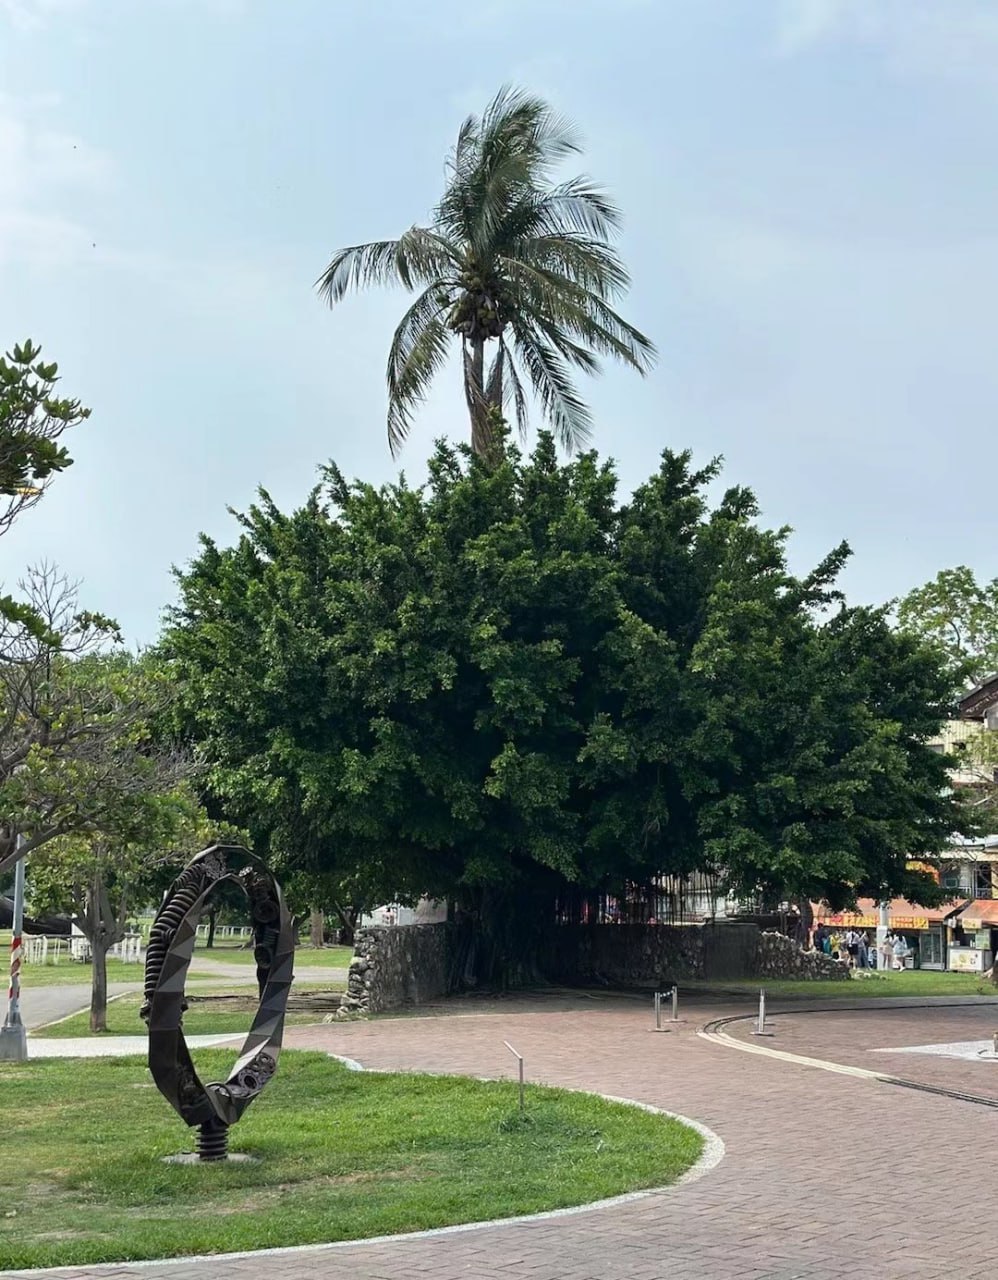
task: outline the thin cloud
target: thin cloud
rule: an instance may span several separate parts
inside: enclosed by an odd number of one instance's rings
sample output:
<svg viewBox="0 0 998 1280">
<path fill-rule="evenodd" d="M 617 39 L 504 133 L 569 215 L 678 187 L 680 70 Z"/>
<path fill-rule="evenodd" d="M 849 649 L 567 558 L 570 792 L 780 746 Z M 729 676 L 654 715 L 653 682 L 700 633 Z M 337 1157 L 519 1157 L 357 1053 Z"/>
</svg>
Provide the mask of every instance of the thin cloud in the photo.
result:
<svg viewBox="0 0 998 1280">
<path fill-rule="evenodd" d="M 879 52 L 888 70 L 899 76 L 922 76 L 970 81 L 998 87 L 998 9 L 993 0 L 964 0 L 959 5 L 950 0 L 784 0 L 775 35 L 775 52 L 780 56 L 794 58 L 827 46 L 857 46 Z"/>
</svg>

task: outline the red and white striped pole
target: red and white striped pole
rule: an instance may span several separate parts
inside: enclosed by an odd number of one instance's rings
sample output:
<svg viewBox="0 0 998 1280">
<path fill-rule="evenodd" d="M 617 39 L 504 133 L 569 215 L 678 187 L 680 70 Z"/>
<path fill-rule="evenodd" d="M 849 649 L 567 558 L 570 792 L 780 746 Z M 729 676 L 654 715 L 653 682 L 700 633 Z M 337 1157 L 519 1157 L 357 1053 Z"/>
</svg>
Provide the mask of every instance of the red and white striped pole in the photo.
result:
<svg viewBox="0 0 998 1280">
<path fill-rule="evenodd" d="M 24 859 L 20 858 L 15 865 L 15 887 L 7 1013 L 0 1034 L 0 1060 L 12 1060 L 19 1061 L 27 1059 L 26 1031 L 20 1016 L 20 973 L 23 955 L 23 942 L 22 938 L 25 885 L 25 872 Z M 18 836 L 18 847 L 22 837 Z"/>
</svg>

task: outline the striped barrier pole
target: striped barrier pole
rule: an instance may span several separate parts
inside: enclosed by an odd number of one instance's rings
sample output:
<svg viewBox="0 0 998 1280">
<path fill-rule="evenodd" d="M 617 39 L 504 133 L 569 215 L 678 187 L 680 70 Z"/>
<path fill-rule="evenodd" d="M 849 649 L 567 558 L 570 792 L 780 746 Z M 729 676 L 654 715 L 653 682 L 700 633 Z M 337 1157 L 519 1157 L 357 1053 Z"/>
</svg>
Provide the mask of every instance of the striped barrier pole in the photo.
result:
<svg viewBox="0 0 998 1280">
<path fill-rule="evenodd" d="M 23 918 L 25 865 L 22 857 L 15 865 L 15 882 L 14 905 L 7 1012 L 0 1034 L 0 1060 L 20 1061 L 27 1059 L 26 1033 L 20 1014 L 20 974 L 23 957 Z"/>
</svg>

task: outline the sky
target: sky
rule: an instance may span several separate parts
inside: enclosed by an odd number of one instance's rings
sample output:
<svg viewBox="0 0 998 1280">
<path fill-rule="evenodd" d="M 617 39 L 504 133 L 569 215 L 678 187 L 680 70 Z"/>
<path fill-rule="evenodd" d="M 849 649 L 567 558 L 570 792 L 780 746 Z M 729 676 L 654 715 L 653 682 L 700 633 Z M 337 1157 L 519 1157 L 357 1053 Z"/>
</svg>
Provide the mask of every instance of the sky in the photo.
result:
<svg viewBox="0 0 998 1280">
<path fill-rule="evenodd" d="M 990 579 L 998 573 L 992 509 L 998 449 L 998 6 L 991 0 L 479 0 L 0 0 L 0 347 L 30 336 L 61 366 L 62 390 L 92 407 L 92 418 L 67 439 L 76 462 L 0 542 L 0 580 L 10 588 L 28 564 L 48 559 L 79 581 L 82 603 L 117 618 L 132 644 L 153 643 L 174 590 L 171 569 L 195 556 L 201 530 L 225 544 L 238 535 L 228 508 L 245 509 L 261 484 L 287 509 L 303 501 L 325 460 L 372 483 L 421 476 L 435 437 L 468 435 L 457 365 L 444 371 L 397 463 L 385 441 L 385 357 L 403 293 L 352 295 L 330 313 L 312 287 L 334 250 L 425 222 L 444 182 L 444 161 L 461 121 L 509 81 L 538 92 L 577 122 L 587 142 L 580 167 L 611 189 L 626 216 L 620 247 L 635 281 L 621 311 L 655 340 L 661 357 L 647 379 L 619 367 L 586 384 L 600 450 L 617 458 L 623 494 L 653 471 L 664 447 L 725 458 L 724 481 L 754 488 L 768 525 L 792 525 L 791 564 L 804 572 L 844 538 L 855 552 L 843 580 L 851 601 L 879 603 L 963 562 Z"/>
</svg>

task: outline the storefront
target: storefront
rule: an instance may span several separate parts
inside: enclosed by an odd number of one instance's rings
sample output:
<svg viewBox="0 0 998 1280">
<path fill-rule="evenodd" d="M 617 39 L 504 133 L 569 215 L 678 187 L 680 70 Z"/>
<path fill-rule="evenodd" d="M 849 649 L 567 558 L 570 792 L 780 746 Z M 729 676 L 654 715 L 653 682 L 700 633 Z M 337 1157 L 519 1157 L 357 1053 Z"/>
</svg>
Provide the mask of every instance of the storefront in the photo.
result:
<svg viewBox="0 0 998 1280">
<path fill-rule="evenodd" d="M 899 897 L 890 901 L 888 915 L 888 928 L 891 933 L 903 936 L 911 951 L 910 965 L 914 967 L 941 970 L 946 969 L 948 944 L 946 918 L 958 908 L 958 904 L 952 902 L 936 908 L 919 907 Z M 823 904 L 814 904 L 814 923 L 835 929 L 864 931 L 869 935 L 872 953 L 875 932 L 880 924 L 880 905 L 871 899 L 858 899 L 856 912 L 832 912 Z"/>
<path fill-rule="evenodd" d="M 977 973 L 984 973 L 992 967 L 998 938 L 998 899 L 986 898 L 969 901 L 957 912 L 953 913 L 948 922 L 950 929 L 948 968 L 953 971 Z"/>
</svg>

